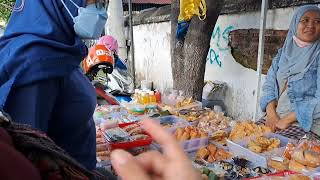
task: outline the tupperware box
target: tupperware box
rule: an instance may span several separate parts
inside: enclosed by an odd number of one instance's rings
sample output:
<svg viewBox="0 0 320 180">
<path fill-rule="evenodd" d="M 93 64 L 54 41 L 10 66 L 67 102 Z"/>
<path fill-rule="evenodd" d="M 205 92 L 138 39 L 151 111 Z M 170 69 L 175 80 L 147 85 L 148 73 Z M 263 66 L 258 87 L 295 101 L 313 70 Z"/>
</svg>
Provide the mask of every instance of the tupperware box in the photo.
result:
<svg viewBox="0 0 320 180">
<path fill-rule="evenodd" d="M 188 141 L 179 142 L 180 146 L 182 147 L 184 151 L 190 153 L 188 152 L 193 152 L 201 148 L 202 147 L 207 146 L 208 144 L 208 138 L 196 138 L 198 139 L 186 140 Z M 161 150 L 161 145 L 159 144 L 154 143 L 153 145 L 155 148 L 156 149 Z"/>
<path fill-rule="evenodd" d="M 138 140 L 127 142 L 114 143 L 110 143 L 110 145 L 112 148 L 113 149 L 129 149 L 138 147 L 147 146 L 151 144 L 152 142 L 152 138 L 149 134 L 145 133 L 143 133 L 149 136 L 149 138 L 144 140 Z M 125 123 L 117 125 L 121 128 L 123 128 L 130 125 L 131 125 L 136 123 Z"/>
<path fill-rule="evenodd" d="M 235 142 L 228 140 L 227 141 L 227 145 L 230 151 L 231 152 L 236 156 L 243 157 L 252 162 L 255 166 L 259 166 L 267 168 L 267 159 L 270 157 L 276 157 L 274 156 L 282 157 L 282 155 L 288 142 L 292 142 L 292 140 L 286 137 L 276 134 L 272 133 L 268 133 L 264 135 L 262 135 L 268 138 L 276 138 L 280 139 L 280 147 L 271 151 L 266 152 L 258 154 L 254 152 L 253 152 L 247 148 L 247 143 L 248 145 L 249 141 L 256 138 L 256 136 L 247 138 L 240 141 Z"/>
<path fill-rule="evenodd" d="M 207 146 L 209 142 L 209 136 L 205 138 L 198 138 L 185 141 L 180 141 L 179 143 L 181 147 L 182 147 L 184 151 L 190 153 L 188 152 L 193 152 L 204 146 Z M 153 145 L 155 149 L 161 150 L 161 148 L 160 144 L 153 143 Z M 175 133 L 175 130 L 179 127 L 177 127 L 170 130 L 170 133 L 173 134 Z M 187 125 L 180 128 L 183 128 L 191 125 Z"/>
<path fill-rule="evenodd" d="M 189 125 L 189 123 L 185 120 L 179 117 L 172 115 L 168 116 L 164 116 L 157 118 L 154 119 L 161 124 L 165 123 L 172 124 L 172 127 L 168 128 L 166 128 L 166 130 L 172 133 L 178 128 L 181 127 L 185 127 Z"/>
</svg>

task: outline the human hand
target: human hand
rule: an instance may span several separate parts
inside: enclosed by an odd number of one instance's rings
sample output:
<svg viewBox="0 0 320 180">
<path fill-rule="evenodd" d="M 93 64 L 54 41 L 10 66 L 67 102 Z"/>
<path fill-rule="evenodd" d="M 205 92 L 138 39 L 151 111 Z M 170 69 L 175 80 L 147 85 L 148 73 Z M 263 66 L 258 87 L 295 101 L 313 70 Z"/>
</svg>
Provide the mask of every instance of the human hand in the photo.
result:
<svg viewBox="0 0 320 180">
<path fill-rule="evenodd" d="M 191 162 L 183 151 L 179 145 L 171 135 L 164 130 L 161 126 L 150 120 L 143 120 L 141 124 L 145 131 L 149 133 L 157 143 L 161 144 L 163 151 L 163 155 L 159 152 L 155 151 L 150 151 L 139 155 L 135 157 L 128 153 L 122 150 L 116 150 L 112 152 L 111 157 L 111 161 L 114 168 L 118 175 L 124 180 L 131 180 L 135 179 L 144 180 L 149 180 L 153 179 L 160 180 L 196 180 L 201 179 L 200 173 L 197 172 L 192 166 Z"/>
<path fill-rule="evenodd" d="M 276 124 L 275 128 L 276 127 L 278 129 L 283 130 L 288 128 L 291 124 L 292 123 L 287 121 L 284 119 L 280 119 Z"/>
<path fill-rule="evenodd" d="M 280 119 L 278 116 L 269 116 L 267 115 L 266 121 L 265 125 L 269 127 L 272 131 L 274 131 L 276 127 L 276 125 Z"/>
</svg>

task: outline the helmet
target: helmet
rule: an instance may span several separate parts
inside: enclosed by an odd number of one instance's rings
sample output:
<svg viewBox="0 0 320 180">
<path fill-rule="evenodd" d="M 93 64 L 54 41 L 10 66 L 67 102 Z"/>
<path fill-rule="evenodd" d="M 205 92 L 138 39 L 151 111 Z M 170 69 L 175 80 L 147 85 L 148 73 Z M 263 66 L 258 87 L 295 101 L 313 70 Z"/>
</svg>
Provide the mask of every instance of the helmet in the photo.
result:
<svg viewBox="0 0 320 180">
<path fill-rule="evenodd" d="M 82 61 L 82 65 L 86 75 L 88 75 L 95 76 L 97 72 L 101 69 L 105 71 L 105 73 L 111 74 L 113 70 L 115 62 L 113 52 L 111 52 L 108 48 L 103 45 L 96 45 L 90 48 L 88 56 Z"/>
<path fill-rule="evenodd" d="M 118 54 L 118 50 L 119 48 L 118 43 L 116 39 L 109 35 L 105 35 L 107 36 L 102 36 L 99 40 L 97 44 L 102 45 L 104 45 L 116 54 Z"/>
</svg>

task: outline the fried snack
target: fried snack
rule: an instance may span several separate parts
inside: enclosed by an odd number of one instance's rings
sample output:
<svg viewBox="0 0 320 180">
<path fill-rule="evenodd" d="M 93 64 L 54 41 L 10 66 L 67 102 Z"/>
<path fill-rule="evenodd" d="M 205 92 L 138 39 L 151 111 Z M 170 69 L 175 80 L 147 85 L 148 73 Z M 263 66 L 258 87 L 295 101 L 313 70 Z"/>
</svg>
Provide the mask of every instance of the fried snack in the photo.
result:
<svg viewBox="0 0 320 180">
<path fill-rule="evenodd" d="M 209 150 L 210 154 L 216 154 L 216 153 L 218 149 L 215 145 L 211 144 L 209 144 L 207 148 Z"/>
<path fill-rule="evenodd" d="M 280 147 L 280 143 L 281 143 L 279 139 L 273 138 L 271 138 L 270 141 L 271 144 L 267 147 L 267 151 L 271 151 L 272 150 Z"/>
<path fill-rule="evenodd" d="M 139 127 L 139 125 L 137 124 L 131 124 L 133 125 L 128 125 L 128 126 L 121 128 L 123 129 L 127 132 L 129 132 L 134 129 Z"/>
<path fill-rule="evenodd" d="M 252 145 L 254 146 L 248 146 L 248 149 L 256 153 L 262 153 L 263 151 L 262 147 L 261 147 L 257 145 Z"/>
<path fill-rule="evenodd" d="M 106 156 L 110 155 L 110 151 L 100 151 L 102 152 L 97 152 L 97 156 Z"/>
<path fill-rule="evenodd" d="M 248 121 L 244 121 L 246 122 L 237 122 L 236 124 L 232 130 L 229 137 L 230 140 L 235 141 L 242 139 L 249 136 L 256 136 L 261 135 L 265 133 L 271 132 L 271 129 L 268 127 L 264 125 L 260 125 L 254 124 L 255 123 Z"/>
<path fill-rule="evenodd" d="M 139 127 L 134 128 L 129 131 L 127 131 L 131 136 L 141 134 L 143 133 L 143 129 L 142 128 L 138 126 Z"/>
<path fill-rule="evenodd" d="M 208 163 L 212 163 L 218 160 L 215 159 L 215 156 L 211 154 L 211 156 L 210 154 L 207 160 Z"/>
<path fill-rule="evenodd" d="M 213 111 L 209 111 L 209 112 L 199 117 L 199 122 L 197 127 L 201 128 L 202 129 L 207 132 L 215 132 L 221 130 L 227 129 L 229 127 L 230 119 L 230 118 L 223 115 L 225 114 L 220 112 L 218 113 Z"/>
<path fill-rule="evenodd" d="M 190 133 L 189 133 L 186 131 L 185 130 L 182 136 L 180 140 L 179 138 L 178 141 L 185 141 L 190 139 Z"/>
<path fill-rule="evenodd" d="M 206 147 L 204 147 L 198 150 L 196 154 L 196 160 L 197 160 L 201 159 L 199 157 L 204 160 L 208 162 L 208 163 L 212 163 L 218 161 L 226 160 L 231 158 L 232 156 L 232 154 L 228 152 L 223 149 L 218 148 L 214 145 L 212 144 L 210 144 Z M 204 157 L 200 155 L 206 155 L 205 158 L 202 158 Z"/>
<path fill-rule="evenodd" d="M 177 128 L 177 129 L 174 134 L 174 135 L 178 141 L 184 141 L 199 138 L 204 138 L 208 137 L 208 134 L 200 129 L 195 127 L 189 126 L 188 127 L 182 128 Z"/>
<path fill-rule="evenodd" d="M 194 130 L 193 129 L 190 133 L 190 139 L 194 139 L 198 138 L 198 131 Z"/>
<path fill-rule="evenodd" d="M 269 139 L 263 136 L 259 136 L 261 137 L 258 137 L 254 140 L 249 141 L 248 145 L 247 145 L 250 150 L 256 153 L 262 153 L 267 151 L 271 151 L 272 150 L 280 147 L 280 140 L 276 138 L 271 138 Z"/>
<path fill-rule="evenodd" d="M 204 138 L 208 137 L 208 133 L 201 131 L 200 134 L 200 138 Z"/>
<path fill-rule="evenodd" d="M 284 161 L 280 162 L 282 161 L 268 160 L 268 167 L 272 168 L 279 172 L 284 171 L 289 169 L 289 161 L 288 159 L 284 159 Z"/>
<path fill-rule="evenodd" d="M 197 151 L 196 155 L 196 159 L 207 159 L 210 153 L 204 146 L 203 148 L 201 148 Z"/>
<path fill-rule="evenodd" d="M 305 169 L 307 168 L 303 165 L 293 160 L 292 159 L 289 163 L 289 170 L 291 170 L 297 172 L 301 172 Z"/>
<path fill-rule="evenodd" d="M 291 160 L 292 157 L 291 156 L 295 148 L 295 145 L 291 143 L 288 143 L 284 152 L 283 155 L 284 158 Z"/>
<path fill-rule="evenodd" d="M 232 155 L 228 152 L 226 152 L 226 151 L 222 149 L 218 149 L 215 154 L 215 156 L 214 156 L 217 161 L 220 161 L 230 159 Z"/>
</svg>

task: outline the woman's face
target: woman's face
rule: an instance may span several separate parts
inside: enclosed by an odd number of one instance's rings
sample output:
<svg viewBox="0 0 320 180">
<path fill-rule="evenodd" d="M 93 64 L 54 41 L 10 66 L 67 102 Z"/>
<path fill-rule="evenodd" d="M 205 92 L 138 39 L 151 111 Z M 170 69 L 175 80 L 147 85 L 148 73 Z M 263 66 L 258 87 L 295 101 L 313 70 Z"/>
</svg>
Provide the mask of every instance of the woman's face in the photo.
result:
<svg viewBox="0 0 320 180">
<path fill-rule="evenodd" d="M 314 42 L 320 38 L 320 13 L 316 11 L 309 11 L 305 13 L 300 20 L 297 30 L 297 37 L 301 40 L 307 42 Z"/>
</svg>

